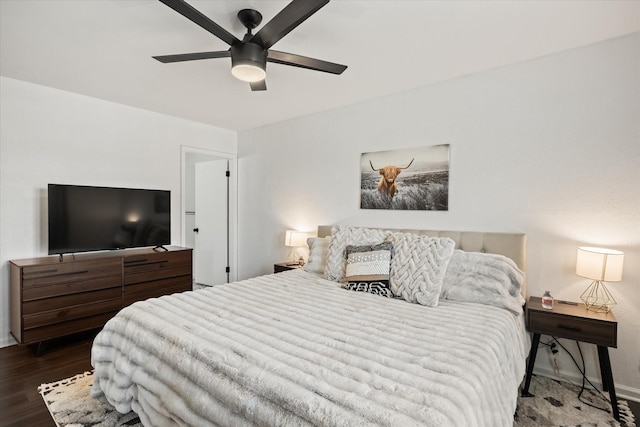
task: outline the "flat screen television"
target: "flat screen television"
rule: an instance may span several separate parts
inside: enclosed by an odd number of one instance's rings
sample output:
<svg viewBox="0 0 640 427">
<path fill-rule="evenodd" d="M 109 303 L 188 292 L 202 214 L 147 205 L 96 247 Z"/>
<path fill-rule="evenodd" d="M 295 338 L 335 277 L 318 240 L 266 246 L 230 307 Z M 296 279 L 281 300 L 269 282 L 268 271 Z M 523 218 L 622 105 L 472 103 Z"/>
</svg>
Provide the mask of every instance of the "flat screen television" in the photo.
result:
<svg viewBox="0 0 640 427">
<path fill-rule="evenodd" d="M 103 250 L 110 250 L 151 246 L 161 246 L 170 244 L 171 233 L 170 202 L 170 191 L 141 189 L 49 184 L 48 189 L 48 254 L 59 254 Z"/>
</svg>

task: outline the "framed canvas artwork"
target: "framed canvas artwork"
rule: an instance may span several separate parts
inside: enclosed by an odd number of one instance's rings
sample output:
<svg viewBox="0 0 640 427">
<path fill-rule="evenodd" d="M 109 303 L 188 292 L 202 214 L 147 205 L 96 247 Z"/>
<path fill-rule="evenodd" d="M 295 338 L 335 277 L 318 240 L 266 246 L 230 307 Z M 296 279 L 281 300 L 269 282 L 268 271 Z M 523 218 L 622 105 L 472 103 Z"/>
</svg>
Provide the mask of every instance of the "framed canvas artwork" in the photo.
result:
<svg viewBox="0 0 640 427">
<path fill-rule="evenodd" d="M 361 173 L 361 209 L 426 210 L 433 210 L 444 211 L 448 210 L 449 164 L 449 144 L 374 152 L 362 153 L 360 165 Z"/>
</svg>

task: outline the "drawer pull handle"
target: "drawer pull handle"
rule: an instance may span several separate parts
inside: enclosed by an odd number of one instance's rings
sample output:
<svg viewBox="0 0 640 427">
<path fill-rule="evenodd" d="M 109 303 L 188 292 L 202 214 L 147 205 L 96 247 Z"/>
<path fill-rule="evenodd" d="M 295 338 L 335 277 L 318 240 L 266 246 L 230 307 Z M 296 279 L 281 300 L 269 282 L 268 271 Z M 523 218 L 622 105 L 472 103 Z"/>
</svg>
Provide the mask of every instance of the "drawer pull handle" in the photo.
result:
<svg viewBox="0 0 640 427">
<path fill-rule="evenodd" d="M 56 268 L 52 268 L 54 269 L 42 270 L 38 271 L 34 273 L 30 273 L 33 274 L 43 274 L 56 273 L 58 270 Z"/>
<path fill-rule="evenodd" d="M 24 277 L 26 279 L 34 279 L 43 277 L 52 276 L 56 277 L 65 276 L 81 275 L 89 272 L 89 270 L 62 272 L 60 272 L 59 274 L 57 268 L 52 270 L 43 270 L 36 273 L 25 274 Z M 58 274 L 49 274 L 51 273 L 56 273 Z"/>
<path fill-rule="evenodd" d="M 577 332 L 581 332 L 581 328 L 577 327 L 560 324 L 558 324 L 558 328 L 572 331 Z"/>
<path fill-rule="evenodd" d="M 154 265 L 165 264 L 169 262 L 168 260 L 162 260 L 149 262 L 145 259 L 146 260 L 142 260 L 127 262 L 125 263 L 125 267 L 133 267 L 145 265 Z"/>
<path fill-rule="evenodd" d="M 138 264 L 147 263 L 148 261 L 149 260 L 145 258 L 143 259 L 137 259 L 124 261 L 124 264 L 127 265 L 134 265 Z"/>
</svg>

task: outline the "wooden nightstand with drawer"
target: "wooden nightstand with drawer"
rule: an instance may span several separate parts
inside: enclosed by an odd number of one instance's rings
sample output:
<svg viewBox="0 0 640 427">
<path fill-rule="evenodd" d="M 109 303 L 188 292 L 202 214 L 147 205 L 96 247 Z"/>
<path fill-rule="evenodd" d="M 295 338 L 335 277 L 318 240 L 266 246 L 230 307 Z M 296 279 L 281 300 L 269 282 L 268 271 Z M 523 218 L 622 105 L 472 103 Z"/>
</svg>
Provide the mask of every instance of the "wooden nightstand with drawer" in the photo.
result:
<svg viewBox="0 0 640 427">
<path fill-rule="evenodd" d="M 609 356 L 608 347 L 617 348 L 617 322 L 613 313 L 601 313 L 587 310 L 585 305 L 580 303 L 568 303 L 560 301 L 555 302 L 553 309 L 543 309 L 540 297 L 530 297 L 526 309 L 526 323 L 528 331 L 533 332 L 533 339 L 528 361 L 526 379 L 522 393 L 523 397 L 529 395 L 529 387 L 541 334 L 563 338 L 597 345 L 600 369 L 604 391 L 609 391 L 614 418 L 619 421 L 619 414 Z"/>
</svg>

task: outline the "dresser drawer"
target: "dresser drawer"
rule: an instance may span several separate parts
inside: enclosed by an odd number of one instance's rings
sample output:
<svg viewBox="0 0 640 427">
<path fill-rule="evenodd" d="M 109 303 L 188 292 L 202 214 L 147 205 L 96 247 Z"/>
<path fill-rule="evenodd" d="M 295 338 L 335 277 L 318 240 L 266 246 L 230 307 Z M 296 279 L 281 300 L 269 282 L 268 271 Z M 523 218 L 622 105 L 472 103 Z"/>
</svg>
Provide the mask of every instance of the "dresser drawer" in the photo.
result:
<svg viewBox="0 0 640 427">
<path fill-rule="evenodd" d="M 154 281 L 166 278 L 177 277 L 188 277 L 189 282 L 191 280 L 192 270 L 191 264 L 187 266 L 183 266 L 158 270 L 138 272 L 133 274 L 125 274 L 124 277 L 125 293 L 126 291 L 126 287 L 133 284 Z"/>
<path fill-rule="evenodd" d="M 124 287 L 123 294 L 123 305 L 128 306 L 134 302 L 151 298 L 192 290 L 192 281 L 191 276 L 182 276 L 177 277 L 135 284 Z"/>
<path fill-rule="evenodd" d="M 90 317 L 101 314 L 118 312 L 122 306 L 121 298 L 118 295 L 118 298 L 109 300 L 98 301 L 74 306 L 69 306 L 61 309 L 48 311 L 30 315 L 25 315 L 23 322 L 26 331 L 33 328 L 46 326 L 81 318 Z"/>
<path fill-rule="evenodd" d="M 528 312 L 527 327 L 529 331 L 537 333 L 590 343 L 603 346 L 612 347 L 617 347 L 617 323 L 607 322 L 583 318 L 579 318 L 551 313 L 540 312 L 532 310 Z"/>
<path fill-rule="evenodd" d="M 105 313 L 58 323 L 51 324 L 44 326 L 25 330 L 22 336 L 22 344 L 28 344 L 75 333 L 101 327 L 118 312 L 113 310 L 113 312 Z"/>
<path fill-rule="evenodd" d="M 93 279 L 89 281 L 70 282 L 52 285 L 30 287 L 22 289 L 22 296 L 23 302 L 26 302 L 35 300 L 74 294 L 113 288 L 118 288 L 118 292 L 123 284 L 120 276 L 110 276 L 106 277 Z"/>
<path fill-rule="evenodd" d="M 22 286 L 25 288 L 36 286 L 48 285 L 72 282 L 85 281 L 97 278 L 110 276 L 117 277 L 121 277 L 121 263 L 120 259 L 106 260 L 103 259 L 98 261 L 84 261 L 54 264 L 31 266 L 22 268 Z"/>
<path fill-rule="evenodd" d="M 187 266 L 191 268 L 192 262 L 192 253 L 189 249 L 184 251 L 164 252 L 150 254 L 129 256 L 125 257 L 123 263 L 125 275 L 144 272 L 161 271 L 168 269 Z"/>
<path fill-rule="evenodd" d="M 54 310 L 58 310 L 80 305 L 88 305 L 99 301 L 112 300 L 122 301 L 122 289 L 120 287 L 97 290 L 92 292 L 73 294 L 47 298 L 38 299 L 24 302 L 22 313 L 28 315 Z"/>
</svg>

